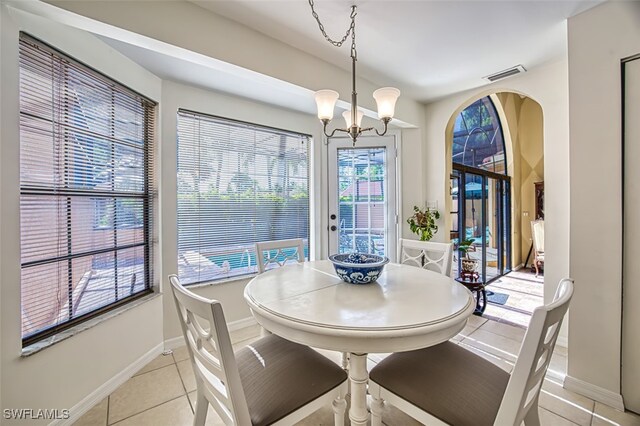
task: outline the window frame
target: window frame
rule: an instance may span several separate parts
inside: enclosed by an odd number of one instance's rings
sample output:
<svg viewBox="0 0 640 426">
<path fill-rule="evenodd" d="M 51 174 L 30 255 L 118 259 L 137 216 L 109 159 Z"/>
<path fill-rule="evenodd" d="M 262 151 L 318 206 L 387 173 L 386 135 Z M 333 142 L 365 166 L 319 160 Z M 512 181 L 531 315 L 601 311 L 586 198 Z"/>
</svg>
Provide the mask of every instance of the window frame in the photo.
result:
<svg viewBox="0 0 640 426">
<path fill-rule="evenodd" d="M 143 289 L 122 298 L 117 299 L 117 276 L 114 282 L 115 301 L 75 316 L 71 314 L 69 319 L 41 329 L 25 336 L 21 326 L 22 347 L 24 348 L 153 293 L 154 265 L 153 251 L 154 197 L 154 168 L 157 103 L 96 69 L 70 56 L 61 50 L 25 32 L 19 32 L 19 53 L 23 56 L 23 43 L 30 46 L 25 49 L 41 50 L 52 57 L 55 65 L 67 69 L 75 69 L 84 74 L 88 81 L 95 81 L 110 86 L 113 94 L 128 96 L 127 101 L 141 102 L 142 118 L 140 122 L 142 137 L 141 151 L 142 165 L 142 191 L 112 190 L 66 186 L 61 189 L 55 184 L 50 187 L 24 182 L 20 176 L 20 197 L 49 197 L 57 203 L 66 197 L 67 201 L 67 229 L 70 225 L 71 199 L 87 199 L 93 202 L 92 217 L 86 218 L 93 232 L 105 229 L 99 225 L 97 215 L 106 208 L 107 203 L 112 200 L 115 210 L 123 200 L 138 200 L 142 209 L 142 225 L 128 226 L 115 222 L 112 227 L 106 229 L 113 229 L 114 235 L 120 230 L 133 228 L 142 229 L 142 241 L 76 252 L 69 245 L 63 256 L 53 253 L 37 260 L 23 261 L 23 247 L 21 242 L 21 294 L 20 305 L 22 310 L 24 297 L 22 275 L 25 268 L 46 264 L 54 264 L 101 254 L 113 253 L 116 260 L 118 251 L 142 247 L 143 255 L 144 285 Z M 45 101 L 51 102 L 50 106 L 53 113 L 62 109 L 55 103 L 63 95 L 53 96 Z M 38 120 L 48 120 L 22 110 L 22 105 L 19 112 L 21 119 L 26 116 Z M 23 154 L 23 125 L 20 123 L 20 153 L 21 159 Z M 112 136 L 112 151 L 117 149 L 118 137 Z M 52 85 L 61 84 L 59 76 L 51 77 Z M 111 172 L 111 180 L 115 180 L 118 175 L 114 168 Z M 21 101 L 25 93 L 20 85 L 19 94 Z M 53 167 L 66 162 L 54 160 Z M 74 112 L 68 112 L 64 117 L 75 117 Z M 57 123 L 59 119 L 51 117 L 51 125 Z M 110 104 L 113 108 L 116 102 L 114 96 Z M 20 58 L 21 82 L 23 61 Z M 102 136 L 97 133 L 91 137 L 98 139 Z M 20 217 L 24 215 L 21 200 Z M 97 206 L 101 201 L 106 205 L 101 208 Z M 22 242 L 23 236 L 22 229 L 19 236 Z M 117 265 L 112 268 L 117 274 Z M 70 296 L 69 289 L 64 294 Z M 21 314 L 21 323 L 25 320 Z M 72 282 L 72 275 L 68 280 Z M 25 55 L 30 54 L 25 50 Z"/>
<path fill-rule="evenodd" d="M 305 240 L 308 255 L 310 259 L 313 244 L 315 239 L 313 227 L 311 223 L 313 204 L 311 198 L 312 190 L 312 176 L 313 136 L 306 133 L 251 122 L 208 113 L 186 108 L 178 108 L 176 112 L 176 174 L 180 174 L 180 118 L 181 114 L 205 119 L 235 127 L 276 134 L 304 138 L 307 145 L 306 149 L 307 163 L 305 176 L 307 185 L 307 222 L 308 236 Z M 257 270 L 243 273 L 231 274 L 222 274 L 214 279 L 208 278 L 192 282 L 182 282 L 186 286 L 198 286 L 213 285 L 230 281 L 245 280 L 258 274 Z M 176 262 L 180 262 L 180 230 L 179 215 L 180 191 L 178 186 L 176 197 L 176 225 L 177 255 Z M 256 243 L 248 243 L 245 245 L 253 245 Z M 179 271 L 178 263 L 175 270 Z M 301 238 L 299 237 L 285 237 L 288 238 Z"/>
</svg>

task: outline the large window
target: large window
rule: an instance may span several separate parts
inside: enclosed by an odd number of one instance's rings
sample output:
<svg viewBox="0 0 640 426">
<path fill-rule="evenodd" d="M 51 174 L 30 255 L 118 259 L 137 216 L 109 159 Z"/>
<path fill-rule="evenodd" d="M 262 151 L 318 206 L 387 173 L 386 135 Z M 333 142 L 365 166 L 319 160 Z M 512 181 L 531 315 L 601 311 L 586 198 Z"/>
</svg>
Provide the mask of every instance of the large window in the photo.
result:
<svg viewBox="0 0 640 426">
<path fill-rule="evenodd" d="M 22 33 L 20 39 L 20 130 L 21 300 L 23 344 L 27 344 L 149 292 L 151 281 L 151 188 L 154 117 L 154 103 L 52 48 Z"/>
<path fill-rule="evenodd" d="M 467 257 L 477 262 L 476 269 L 478 276 L 466 275 L 482 282 L 489 282 L 511 270 L 511 215 L 510 178 L 507 174 L 507 158 L 501 123 L 495 107 L 490 97 L 484 97 L 471 104 L 460 113 L 456 119 L 453 134 L 451 187 L 450 192 L 453 208 L 451 237 L 454 243 L 467 240 L 471 242 L 471 250 L 467 253 Z M 459 258 L 454 266 L 455 270 L 460 271 L 461 266 Z"/>
<path fill-rule="evenodd" d="M 305 243 L 305 256 L 308 256 L 309 222 L 309 152 L 310 138 L 305 135 L 214 117 L 181 109 L 178 113 L 178 267 L 180 280 L 187 285 L 256 272 L 255 242 L 303 237 Z"/>
</svg>

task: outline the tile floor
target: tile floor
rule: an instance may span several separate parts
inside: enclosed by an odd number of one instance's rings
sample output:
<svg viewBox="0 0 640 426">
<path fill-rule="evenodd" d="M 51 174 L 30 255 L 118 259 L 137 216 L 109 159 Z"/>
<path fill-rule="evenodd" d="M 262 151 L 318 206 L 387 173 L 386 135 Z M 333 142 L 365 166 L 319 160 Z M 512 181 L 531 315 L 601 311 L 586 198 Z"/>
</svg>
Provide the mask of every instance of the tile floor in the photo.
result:
<svg viewBox="0 0 640 426">
<path fill-rule="evenodd" d="M 194 374 L 189 363 L 186 347 L 175 349 L 172 354 L 159 356 L 114 392 L 86 413 L 75 425 L 162 426 L 192 425 L 195 390 Z M 561 380 L 566 370 L 566 348 L 557 347 L 550 366 L 552 373 L 547 375 L 540 397 L 540 415 L 542 426 L 582 425 L 587 426 L 640 425 L 640 417 L 630 413 L 624 413 L 562 388 Z M 511 371 L 525 333 L 524 328 L 476 316 L 472 316 L 463 331 L 452 340 L 496 364 L 507 371 Z M 418 423 L 392 407 L 387 407 L 383 417 L 384 424 L 391 426 L 410 426 Z M 301 422 L 298 426 L 316 426 L 333 424 L 333 415 L 331 407 L 316 412 Z M 235 350 L 258 339 L 259 329 L 255 326 L 232 333 Z M 222 421 L 210 407 L 206 425 L 223 425 Z M 370 354 L 369 368 L 382 359 L 388 354 Z M 339 352 L 319 351 L 339 363 L 341 358 Z"/>
<path fill-rule="evenodd" d="M 501 277 L 487 286 L 487 290 L 509 295 L 505 305 L 489 304 L 485 312 L 485 316 L 504 322 L 515 324 L 523 327 L 527 327 L 529 323 L 533 309 L 538 306 L 543 305 L 543 288 L 544 276 L 535 277 L 535 273 L 531 273 L 529 269 L 524 268 Z"/>
</svg>

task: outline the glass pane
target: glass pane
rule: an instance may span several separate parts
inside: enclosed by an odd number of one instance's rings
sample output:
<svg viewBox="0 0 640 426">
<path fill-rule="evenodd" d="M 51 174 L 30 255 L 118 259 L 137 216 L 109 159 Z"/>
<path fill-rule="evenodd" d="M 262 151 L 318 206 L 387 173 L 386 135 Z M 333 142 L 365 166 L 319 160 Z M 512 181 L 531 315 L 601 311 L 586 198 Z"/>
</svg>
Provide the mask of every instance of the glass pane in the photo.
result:
<svg viewBox="0 0 640 426">
<path fill-rule="evenodd" d="M 306 259 L 309 255 L 309 166 L 308 162 L 309 146 L 308 137 L 273 129 L 221 119 L 200 114 L 179 111 L 178 119 L 178 274 L 182 283 L 187 284 L 217 280 L 256 272 L 255 242 L 300 238 L 304 240 Z"/>
<path fill-rule="evenodd" d="M 483 242 L 483 233 L 487 231 L 483 229 L 483 219 L 482 176 L 467 173 L 465 177 L 465 230 L 464 239 L 468 240 L 472 240 L 472 246 L 466 256 L 477 261 L 476 272 L 480 273 L 480 278 L 483 279 L 482 273 L 483 267 L 482 263 L 484 251 Z"/>
<path fill-rule="evenodd" d="M 452 158 L 453 162 L 459 164 L 503 174 L 507 174 L 506 169 L 506 161 L 503 136 L 500 121 L 493 103 L 489 97 L 485 97 L 478 100 L 463 110 L 456 119 L 454 126 Z"/>
<path fill-rule="evenodd" d="M 345 253 L 357 252 L 366 253 L 374 253 L 388 256 L 387 249 L 387 236 L 385 231 L 388 218 L 386 216 L 387 207 L 386 190 L 387 181 L 386 176 L 386 148 L 358 148 L 354 149 L 338 149 L 338 166 L 339 234 L 338 253 Z"/>
</svg>

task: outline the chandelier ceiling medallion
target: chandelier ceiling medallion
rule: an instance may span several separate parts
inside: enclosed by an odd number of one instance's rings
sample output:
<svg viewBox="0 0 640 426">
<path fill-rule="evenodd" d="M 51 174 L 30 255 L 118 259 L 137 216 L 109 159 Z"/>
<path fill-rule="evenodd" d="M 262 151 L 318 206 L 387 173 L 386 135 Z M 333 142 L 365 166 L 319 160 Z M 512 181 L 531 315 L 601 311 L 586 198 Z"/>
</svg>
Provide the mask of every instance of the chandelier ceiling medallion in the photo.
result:
<svg viewBox="0 0 640 426">
<path fill-rule="evenodd" d="M 327 34 L 314 8 L 314 0 L 309 0 L 312 13 L 324 38 L 334 46 L 339 47 L 351 36 L 352 83 L 351 104 L 351 109 L 342 113 L 346 123 L 346 128 L 336 128 L 331 133 L 327 133 L 327 126 L 333 118 L 335 104 L 339 97 L 339 93 L 333 90 L 320 90 L 315 93 L 315 100 L 317 105 L 318 117 L 324 125 L 324 134 L 329 138 L 339 132 L 348 133 L 355 147 L 356 140 L 362 133 L 374 130 L 377 135 L 382 136 L 386 134 L 388 128 L 388 124 L 394 116 L 395 105 L 401 91 L 396 88 L 390 87 L 380 88 L 372 93 L 377 105 L 379 119 L 383 122 L 384 128 L 382 132 L 372 127 L 366 128 L 361 127 L 363 112 L 358 110 L 356 86 L 356 65 L 357 57 L 355 28 L 356 6 L 352 6 L 350 15 L 351 23 L 345 35 L 338 41 L 331 39 Z"/>
</svg>

